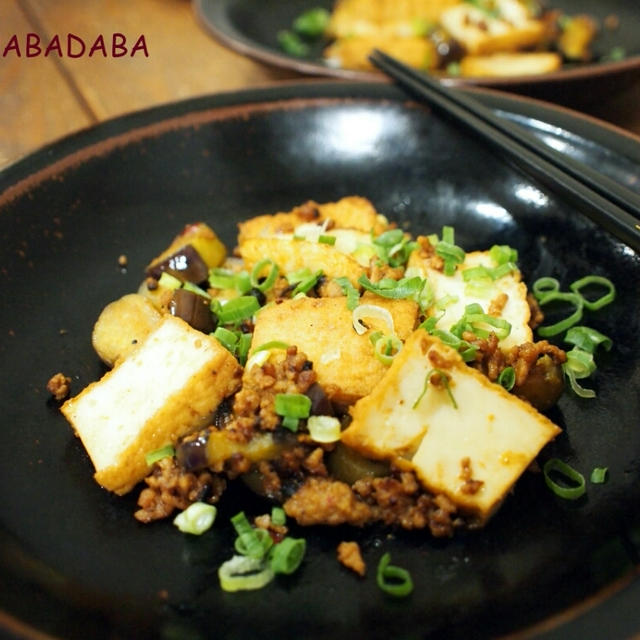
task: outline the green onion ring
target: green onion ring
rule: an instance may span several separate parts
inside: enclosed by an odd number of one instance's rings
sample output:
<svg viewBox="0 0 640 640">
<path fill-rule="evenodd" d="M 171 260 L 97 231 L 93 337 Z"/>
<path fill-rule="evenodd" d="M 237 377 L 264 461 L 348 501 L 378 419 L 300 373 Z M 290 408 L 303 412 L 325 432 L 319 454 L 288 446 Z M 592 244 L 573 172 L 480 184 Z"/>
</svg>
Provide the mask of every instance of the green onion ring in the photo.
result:
<svg viewBox="0 0 640 640">
<path fill-rule="evenodd" d="M 273 547 L 270 556 L 270 567 L 274 574 L 284 574 L 289 575 L 296 571 L 300 565 L 304 557 L 306 550 L 306 541 L 301 538 L 297 538 L 285 537 L 282 541 Z"/>
<path fill-rule="evenodd" d="M 557 458 L 551 458 L 544 464 L 543 471 L 545 482 L 552 492 L 561 498 L 569 500 L 576 500 L 586 493 L 586 483 L 583 475 L 566 463 Z M 559 484 L 552 479 L 550 475 L 553 472 L 558 473 L 574 483 L 574 486 L 564 486 Z"/>
<path fill-rule="evenodd" d="M 588 389 L 581 386 L 577 381 L 575 373 L 572 369 L 566 366 L 566 363 L 562 364 L 563 370 L 569 381 L 571 389 L 574 393 L 580 397 L 585 398 L 592 398 L 596 397 L 596 393 L 592 389 Z"/>
<path fill-rule="evenodd" d="M 214 523 L 217 513 L 217 508 L 213 505 L 200 502 L 195 502 L 188 506 L 185 510 L 181 512 L 174 518 L 173 523 L 181 532 L 196 535 L 200 535 L 208 530 Z"/>
<path fill-rule="evenodd" d="M 235 549 L 238 554 L 255 558 L 260 559 L 265 557 L 273 545 L 273 540 L 267 529 L 257 528 L 252 528 L 252 532 L 245 532 L 237 537 L 234 544 Z"/>
<path fill-rule="evenodd" d="M 254 590 L 262 588 L 273 580 L 275 574 L 269 565 L 258 559 L 239 555 L 235 555 L 229 560 L 222 564 L 218 570 L 218 575 L 221 587 L 224 591 L 231 592 L 242 590 Z"/>
<path fill-rule="evenodd" d="M 573 282 L 569 287 L 573 292 L 582 296 L 585 307 L 590 310 L 597 310 L 609 304 L 615 299 L 616 291 L 614 284 L 608 279 L 604 277 L 593 275 L 589 275 Z M 594 284 L 599 285 L 604 287 L 608 290 L 601 297 L 593 301 L 589 300 L 582 295 L 581 290 L 585 287 Z"/>
<path fill-rule="evenodd" d="M 279 274 L 279 269 L 275 262 L 269 258 L 264 258 L 255 264 L 250 275 L 251 286 L 263 292 L 268 291 L 274 284 Z M 270 267 L 268 274 L 263 282 L 259 282 L 260 275 L 265 267 Z"/>
<path fill-rule="evenodd" d="M 381 558 L 377 568 L 376 577 L 377 584 L 380 589 L 386 593 L 394 597 L 407 597 L 413 590 L 413 582 L 410 573 L 405 569 L 390 564 L 391 557 L 389 553 L 385 553 Z"/>
<path fill-rule="evenodd" d="M 554 324 L 540 327 L 537 330 L 538 335 L 542 337 L 551 337 L 563 332 L 581 320 L 583 313 L 584 298 L 578 293 L 567 293 L 556 291 L 552 291 L 541 296 L 538 300 L 539 304 L 542 306 L 556 300 L 570 302 L 575 306 L 575 311 L 562 320 Z"/>
<path fill-rule="evenodd" d="M 498 383 L 504 388 L 508 391 L 512 390 L 515 384 L 515 369 L 511 366 L 506 366 L 501 372 L 498 377 Z"/>
<path fill-rule="evenodd" d="M 399 353 L 402 348 L 403 344 L 397 336 L 393 335 L 389 336 L 385 335 L 380 335 L 374 344 L 374 353 L 377 359 L 383 364 L 387 366 L 391 364 L 395 356 Z"/>
<path fill-rule="evenodd" d="M 535 297 L 538 299 L 550 293 L 558 292 L 560 288 L 560 284 L 558 280 L 552 277 L 543 277 L 538 279 L 533 283 L 532 288 Z"/>
</svg>

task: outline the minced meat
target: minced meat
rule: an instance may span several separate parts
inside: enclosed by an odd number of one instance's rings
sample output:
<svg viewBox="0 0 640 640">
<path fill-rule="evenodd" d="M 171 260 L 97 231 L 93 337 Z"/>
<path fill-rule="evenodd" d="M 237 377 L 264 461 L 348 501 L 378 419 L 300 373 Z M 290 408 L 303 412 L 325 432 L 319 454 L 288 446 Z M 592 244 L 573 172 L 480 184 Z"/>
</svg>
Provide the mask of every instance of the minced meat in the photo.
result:
<svg viewBox="0 0 640 640">
<path fill-rule="evenodd" d="M 175 510 L 184 510 L 192 503 L 198 501 L 217 502 L 226 488 L 226 480 L 207 471 L 195 473 L 187 472 L 180 468 L 173 457 L 167 457 L 155 463 L 153 471 L 145 480 L 147 487 L 141 491 L 138 501 L 139 510 L 134 513 L 136 519 L 144 523 L 167 517 Z"/>
</svg>

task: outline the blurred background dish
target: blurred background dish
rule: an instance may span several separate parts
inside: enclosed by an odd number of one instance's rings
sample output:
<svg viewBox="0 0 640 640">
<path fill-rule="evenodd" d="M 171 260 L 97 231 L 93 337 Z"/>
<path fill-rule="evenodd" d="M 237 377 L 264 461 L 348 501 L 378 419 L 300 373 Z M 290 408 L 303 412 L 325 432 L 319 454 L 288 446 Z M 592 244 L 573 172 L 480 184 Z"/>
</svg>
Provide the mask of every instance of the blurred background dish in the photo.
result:
<svg viewBox="0 0 640 640">
<path fill-rule="evenodd" d="M 0 322 L 2 341 L 0 464 L 0 630 L 22 638 L 204 638 L 208 637 L 386 639 L 399 635 L 422 639 L 487 637 L 519 632 L 542 639 L 623 638 L 640 631 L 637 610 L 640 528 L 637 506 L 640 496 L 640 397 L 628 391 L 639 386 L 640 263 L 637 254 L 590 223 L 573 205 L 526 176 L 488 147 L 386 83 L 301 83 L 215 95 L 165 105 L 106 122 L 49 145 L 0 172 L 0 278 Z M 95 484 L 89 459 L 44 388 L 50 375 L 61 370 L 71 376 L 74 392 L 104 372 L 90 344 L 91 326 L 105 303 L 137 288 L 145 263 L 187 222 L 204 219 L 231 245 L 239 219 L 287 208 L 311 198 L 323 202 L 353 193 L 370 197 L 378 209 L 416 232 L 428 233 L 453 223 L 457 241 L 468 250 L 505 242 L 517 248 L 527 281 L 553 274 L 565 282 L 594 271 L 615 280 L 619 294 L 611 313 L 599 316 L 596 327 L 613 339 L 614 346 L 599 365 L 595 402 L 566 395 L 552 417 L 566 430 L 549 451 L 587 473 L 595 466 L 609 466 L 607 483 L 588 486 L 586 499 L 570 504 L 549 493 L 540 474 L 529 473 L 486 529 L 445 541 L 428 538 L 422 533 L 305 529 L 309 553 L 297 575 L 256 593 L 226 594 L 219 589 L 214 571 L 233 552 L 230 519 L 240 504 L 252 515 L 265 507 L 241 491 L 223 502 L 214 528 L 199 538 L 185 538 L 168 522 L 145 527 L 134 520 L 135 498 L 111 497 Z M 483 102 L 554 146 L 640 191 L 640 140 L 567 111 L 497 93 L 475 91 Z M 416 590 L 408 600 L 390 603 L 378 589 L 372 571 L 363 582 L 340 569 L 334 546 L 347 535 L 358 540 L 372 568 L 383 551 L 391 551 L 394 563 L 411 568 Z"/>
<path fill-rule="evenodd" d="M 443 63 L 441 72 L 449 83 L 495 87 L 565 103 L 569 91 L 579 95 L 588 83 L 590 96 L 624 86 L 638 76 L 640 68 L 640 7 L 624 0 L 559 0 L 545 3 L 546 8 L 557 10 L 565 16 L 587 16 L 595 21 L 597 28 L 590 52 L 585 61 L 565 59 L 559 68 L 552 64 L 548 72 L 531 75 L 526 67 L 547 64 L 546 59 L 557 54 L 538 54 L 543 60 L 523 64 L 511 55 L 504 56 L 501 62 L 481 56 L 469 56 L 467 77 L 460 77 L 460 65 Z M 380 78 L 374 70 L 338 66 L 333 59 L 338 53 L 325 53 L 331 41 L 330 37 L 305 39 L 305 51 L 295 52 L 295 47 L 281 41 L 283 31 L 291 31 L 296 18 L 315 8 L 331 12 L 334 6 L 333 0 L 274 0 L 266 4 L 256 0 L 193 0 L 195 10 L 200 20 L 215 38 L 234 50 L 270 65 L 296 70 L 301 73 L 357 80 L 370 80 Z M 428 56 L 418 42 L 421 38 L 412 37 L 404 39 L 393 53 L 397 56 L 421 60 Z M 345 37 L 340 55 L 362 57 L 363 43 L 356 44 L 357 37 Z M 367 32 L 365 17 L 345 22 L 345 26 L 331 23 L 329 28 L 339 34 L 350 28 Z M 531 37 L 523 27 L 518 38 Z M 479 3 L 462 3 L 473 11 Z M 509 75 L 497 75 L 512 66 Z"/>
</svg>

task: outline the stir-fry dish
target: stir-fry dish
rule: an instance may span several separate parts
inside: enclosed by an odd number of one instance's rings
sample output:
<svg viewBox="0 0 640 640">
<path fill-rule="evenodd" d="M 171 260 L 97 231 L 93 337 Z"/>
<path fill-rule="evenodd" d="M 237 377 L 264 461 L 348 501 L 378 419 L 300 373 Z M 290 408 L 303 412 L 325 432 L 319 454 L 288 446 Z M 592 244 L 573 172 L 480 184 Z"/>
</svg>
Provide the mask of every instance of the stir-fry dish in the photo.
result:
<svg viewBox="0 0 640 640">
<path fill-rule="evenodd" d="M 140 288 L 107 305 L 95 322 L 91 342 L 110 371 L 60 406 L 95 465 L 95 480 L 109 491 L 124 495 L 142 484 L 135 518 L 145 524 L 173 515 L 182 529 L 196 534 L 211 524 L 218 503 L 230 482 L 242 482 L 276 508 L 251 524 L 241 511 L 235 521 L 241 546 L 267 550 L 273 544 L 287 559 L 280 572 L 287 572 L 304 551 L 300 539 L 287 537 L 287 518 L 299 525 L 372 525 L 425 530 L 435 537 L 451 537 L 457 530 L 482 527 L 510 494 L 516 482 L 560 430 L 544 413 L 559 400 L 568 378 L 574 390 L 588 397 L 593 392 L 577 383 L 595 370 L 593 355 L 598 345 L 609 347 L 608 339 L 590 328 L 577 326 L 584 307 L 597 308 L 612 300 L 616 292 L 607 280 L 594 276 L 575 282 L 565 294 L 553 278 L 543 278 L 528 292 L 517 265 L 517 251 L 505 244 L 467 253 L 455 243 L 454 228 L 444 226 L 439 234 L 414 237 L 379 214 L 368 199 L 352 195 L 331 203 L 306 202 L 290 211 L 255 217 L 240 223 L 237 244 L 230 253 L 210 227 L 203 223 L 190 224 L 148 266 Z M 543 325 L 542 305 L 560 298 L 576 307 L 570 316 L 552 325 Z M 251 575 L 264 559 L 248 553 L 226 569 L 231 577 Z M 339 560 L 359 573 L 363 570 L 357 547 L 347 542 L 339 550 Z M 533 335 L 535 326 L 543 337 L 565 333 L 571 352 Z M 596 302 L 582 296 L 582 290 L 593 283 L 606 291 Z M 278 572 L 272 566 L 259 581 Z M 566 472 L 556 460 L 553 472 Z"/>
<path fill-rule="evenodd" d="M 616 16 L 610 16 L 601 24 L 593 16 L 585 14 L 569 15 L 561 10 L 546 6 L 535 0 L 357 0 L 337 0 L 331 12 L 323 8 L 312 8 L 296 18 L 290 28 L 282 30 L 278 35 L 281 46 L 291 55 L 308 56 L 311 44 L 325 43 L 322 56 L 329 66 L 348 69 L 374 70 L 368 58 L 373 49 L 377 48 L 412 66 L 432 73 L 468 77 L 492 77 L 542 74 L 557 71 L 564 64 L 582 63 L 594 60 L 592 45 L 599 29 L 616 29 Z M 618 51 L 610 55 L 624 55 Z"/>
</svg>

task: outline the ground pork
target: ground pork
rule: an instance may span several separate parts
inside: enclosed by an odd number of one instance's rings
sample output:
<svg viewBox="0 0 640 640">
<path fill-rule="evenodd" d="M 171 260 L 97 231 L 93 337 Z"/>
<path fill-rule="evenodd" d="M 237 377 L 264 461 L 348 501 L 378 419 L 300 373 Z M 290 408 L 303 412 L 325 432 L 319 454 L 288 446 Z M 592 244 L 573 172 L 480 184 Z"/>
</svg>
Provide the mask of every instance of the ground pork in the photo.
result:
<svg viewBox="0 0 640 640">
<path fill-rule="evenodd" d="M 62 373 L 56 373 L 51 377 L 47 383 L 46 388 L 56 400 L 60 401 L 64 399 L 69 395 L 71 387 L 71 378 L 66 376 Z"/>
<path fill-rule="evenodd" d="M 364 577 L 366 570 L 366 565 L 362 557 L 360 548 L 357 542 L 349 541 L 342 541 L 337 548 L 337 554 L 338 560 L 342 565 L 358 574 L 359 576 Z"/>
<path fill-rule="evenodd" d="M 226 488 L 226 479 L 206 471 L 195 473 L 187 472 L 180 468 L 173 457 L 167 457 L 155 463 L 152 473 L 145 480 L 147 487 L 141 491 L 138 501 L 139 510 L 135 512 L 135 518 L 144 523 L 167 517 L 175 510 L 184 510 L 195 501 L 206 501 L 210 503 L 216 503 Z"/>
</svg>

